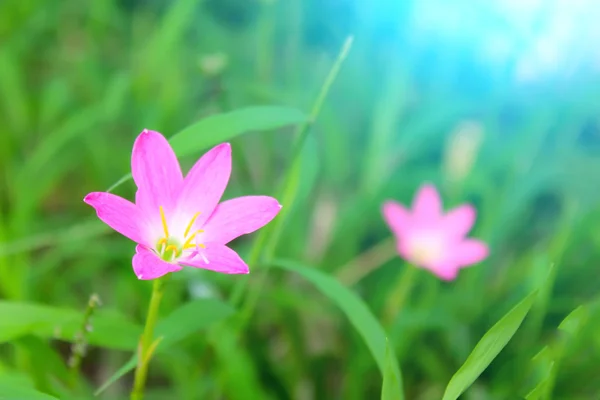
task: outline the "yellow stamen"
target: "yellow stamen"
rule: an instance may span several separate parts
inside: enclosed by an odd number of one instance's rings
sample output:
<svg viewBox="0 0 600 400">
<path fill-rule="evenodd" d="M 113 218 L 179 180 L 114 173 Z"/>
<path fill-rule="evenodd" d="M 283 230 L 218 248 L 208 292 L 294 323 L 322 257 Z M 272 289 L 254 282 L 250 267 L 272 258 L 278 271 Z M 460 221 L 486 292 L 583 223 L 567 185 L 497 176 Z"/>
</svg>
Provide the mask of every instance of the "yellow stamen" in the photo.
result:
<svg viewBox="0 0 600 400">
<path fill-rule="evenodd" d="M 183 246 L 184 250 L 186 248 L 192 248 L 190 247 L 191 241 L 200 233 L 204 232 L 205 231 L 201 229 L 199 230 L 198 230 L 191 235 L 190 235 L 186 241 Z M 192 247 L 196 247 L 193 245 L 191 245 Z M 187 237 L 187 234 L 186 235 Z"/>
<path fill-rule="evenodd" d="M 165 238 L 163 238 L 159 240 L 158 243 L 159 247 L 161 245 L 163 245 L 167 243 L 167 239 Z"/>
<path fill-rule="evenodd" d="M 194 244 L 187 244 L 183 246 L 184 251 L 185 250 L 194 248 L 197 246 Z M 205 245 L 200 243 L 196 245 L 201 248 L 206 248 L 206 246 Z"/>
<path fill-rule="evenodd" d="M 165 252 L 169 251 L 170 249 L 174 251 L 174 254 L 177 254 L 178 252 L 178 248 L 174 245 L 170 245 L 166 247 Z"/>
<path fill-rule="evenodd" d="M 160 213 L 163 227 L 165 235 L 165 239 L 169 237 L 169 233 L 165 216 L 163 207 L 161 206 L 159 206 Z"/>
<path fill-rule="evenodd" d="M 184 234 L 184 237 L 187 237 L 190 230 L 191 230 L 192 226 L 196 219 L 201 213 L 199 212 L 197 212 L 193 217 L 187 227 Z"/>
</svg>

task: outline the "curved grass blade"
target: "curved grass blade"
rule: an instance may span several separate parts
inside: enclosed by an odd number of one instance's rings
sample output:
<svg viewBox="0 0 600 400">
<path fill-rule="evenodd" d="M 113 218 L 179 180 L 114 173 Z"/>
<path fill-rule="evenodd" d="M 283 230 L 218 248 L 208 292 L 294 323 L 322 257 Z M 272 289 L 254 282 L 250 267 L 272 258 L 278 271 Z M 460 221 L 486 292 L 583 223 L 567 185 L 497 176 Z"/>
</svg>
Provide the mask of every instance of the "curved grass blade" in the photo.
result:
<svg viewBox="0 0 600 400">
<path fill-rule="evenodd" d="M 589 311 L 587 305 L 580 305 L 565 317 L 558 327 L 561 334 L 554 342 L 546 346 L 532 358 L 537 374 L 539 377 L 536 385 L 525 397 L 526 400 L 534 400 L 547 399 L 551 398 L 553 388 L 560 362 L 564 355 L 565 348 L 569 342 L 574 340 L 579 332 L 587 321 Z"/>
<path fill-rule="evenodd" d="M 455 400 L 475 381 L 507 344 L 516 332 L 520 326 L 536 298 L 538 291 L 535 290 L 513 308 L 492 327 L 482 338 L 475 347 L 465 362 L 453 376 L 447 386 L 442 400 Z"/>
<path fill-rule="evenodd" d="M 271 130 L 304 122 L 308 119 L 303 113 L 294 108 L 279 106 L 255 106 L 238 109 L 233 111 L 209 116 L 187 127 L 170 138 L 169 141 L 178 157 L 183 157 L 209 148 L 247 132 L 254 131 Z M 131 174 L 127 174 L 121 178 L 106 191 L 110 192 L 131 178 Z"/>
<path fill-rule="evenodd" d="M 381 400 L 394 400 L 401 399 L 402 397 L 400 381 L 400 378 L 394 366 L 395 360 L 395 356 L 393 348 L 390 348 L 389 342 L 386 338 L 386 365 L 385 370 L 383 376 L 383 384 L 382 389 Z"/>
<path fill-rule="evenodd" d="M 297 273 L 301 275 L 315 285 L 319 290 L 333 301 L 344 313 L 358 332 L 362 337 L 374 358 L 383 376 L 386 375 L 387 366 L 389 360 L 391 370 L 398 379 L 397 385 L 399 396 L 395 399 L 402 400 L 403 394 L 400 368 L 395 357 L 390 357 L 386 362 L 386 355 L 387 341 L 385 332 L 382 326 L 362 300 L 354 293 L 332 277 L 318 270 L 290 260 L 273 260 L 273 266 Z"/>
</svg>

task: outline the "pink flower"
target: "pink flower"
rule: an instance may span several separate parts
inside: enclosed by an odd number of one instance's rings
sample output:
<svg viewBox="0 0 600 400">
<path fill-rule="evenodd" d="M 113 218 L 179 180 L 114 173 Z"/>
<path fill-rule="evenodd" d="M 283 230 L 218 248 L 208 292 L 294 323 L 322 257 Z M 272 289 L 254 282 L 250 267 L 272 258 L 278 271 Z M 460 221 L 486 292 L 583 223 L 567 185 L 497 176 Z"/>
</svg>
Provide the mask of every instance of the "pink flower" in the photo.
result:
<svg viewBox="0 0 600 400">
<path fill-rule="evenodd" d="M 228 182 L 231 171 L 231 146 L 227 143 L 216 146 L 200 158 L 184 178 L 175 154 L 166 139 L 158 132 L 144 130 L 135 141 L 132 154 L 132 174 L 137 188 L 135 204 L 111 193 L 94 192 L 87 195 L 83 201 L 95 208 L 99 218 L 110 227 L 138 244 L 132 261 L 134 271 L 139 279 L 155 279 L 168 273 L 181 270 L 183 266 L 202 268 L 228 274 L 249 273 L 248 267 L 235 251 L 227 247 L 227 243 L 241 235 L 250 233 L 269 223 L 282 208 L 276 199 L 264 196 L 249 196 L 236 198 L 219 203 Z"/>
<path fill-rule="evenodd" d="M 413 202 L 413 209 L 409 210 L 396 202 L 388 201 L 383 204 L 383 214 L 384 218 L 397 239 L 397 249 L 401 257 L 418 266 L 429 270 L 442 279 L 447 280 L 453 280 L 457 276 L 459 269 L 481 261 L 488 256 L 488 246 L 480 240 L 465 238 L 475 222 L 475 209 L 470 205 L 466 204 L 458 207 L 444 215 L 440 198 L 434 186 L 425 183 L 419 190 Z"/>
</svg>

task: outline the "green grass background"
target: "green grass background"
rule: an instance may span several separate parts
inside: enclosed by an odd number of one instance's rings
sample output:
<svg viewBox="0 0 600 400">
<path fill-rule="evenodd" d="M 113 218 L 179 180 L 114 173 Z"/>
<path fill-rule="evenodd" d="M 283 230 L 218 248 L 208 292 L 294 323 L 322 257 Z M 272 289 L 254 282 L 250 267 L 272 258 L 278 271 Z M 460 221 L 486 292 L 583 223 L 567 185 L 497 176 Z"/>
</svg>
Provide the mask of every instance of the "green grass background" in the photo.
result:
<svg viewBox="0 0 600 400">
<path fill-rule="evenodd" d="M 459 368 L 483 334 L 524 296 L 536 288 L 544 288 L 517 335 L 463 397 L 467 399 L 520 399 L 550 373 L 553 387 L 542 398 L 573 400 L 600 399 L 600 268 L 600 103 L 598 78 L 591 76 L 574 83 L 526 87 L 494 78 L 476 86 L 449 49 L 433 60 L 404 51 L 393 21 L 402 24 L 405 5 L 382 7 L 363 1 L 107 0 L 97 1 L 1 1 L 0 6 L 0 296 L 7 302 L 31 302 L 84 312 L 90 294 L 98 293 L 104 310 L 115 310 L 142 325 L 152 285 L 137 280 L 130 267 L 135 245 L 104 227 L 82 200 L 87 192 L 104 190 L 129 171 L 132 142 L 144 127 L 170 136 L 206 116 L 247 106 L 272 105 L 295 107 L 307 114 L 346 36 L 354 35 L 354 44 L 304 145 L 296 198 L 283 223 L 273 255 L 302 262 L 335 277 L 344 265 L 391 236 L 380 215 L 381 202 L 391 197 L 407 204 L 423 180 L 437 184 L 448 208 L 467 201 L 478 206 L 478 220 L 473 234 L 490 242 L 491 255 L 484 263 L 463 271 L 455 282 L 445 283 L 421 272 L 404 310 L 386 330 L 401 365 L 407 399 L 440 399 L 451 376 Z M 250 273 L 247 292 L 260 294 L 240 333 L 223 324 L 218 331 L 198 328 L 152 361 L 147 399 L 374 399 L 381 392 L 381 375 L 363 340 L 330 300 L 296 275 L 274 270 L 267 275 Z M 131 353 L 110 345 L 89 347 L 75 389 L 67 389 L 69 344 L 28 329 L 0 341 L 0 381 L 15 382 L 61 398 L 86 398 L 130 357 Z M 275 194 L 295 151 L 292 127 L 238 136 L 232 140 L 234 168 L 226 198 L 247 194 Z M 241 278 L 188 269 L 172 278 L 160 314 L 165 315 L 196 298 L 230 299 Z M 379 318 L 405 263 L 397 257 L 384 257 L 385 263 L 351 288 Z M 451 143 L 465 122 L 478 125 L 483 133 L 471 167 L 464 177 L 455 177 L 456 160 L 469 157 Z M 98 397 L 108 399 L 126 398 L 132 380 L 127 374 Z M 576 329 L 569 334 L 557 330 L 562 320 L 581 304 L 585 307 Z M 233 246 L 247 260 L 256 234 L 237 240 Z M 133 184 L 129 182 L 116 189 L 120 195 L 133 199 Z M 532 358 L 546 346 L 552 349 L 551 361 Z M 3 321 L 18 322 L 20 313 L 0 315 L 0 339 Z M 200 156 L 200 152 L 181 160 L 186 169 Z"/>
</svg>

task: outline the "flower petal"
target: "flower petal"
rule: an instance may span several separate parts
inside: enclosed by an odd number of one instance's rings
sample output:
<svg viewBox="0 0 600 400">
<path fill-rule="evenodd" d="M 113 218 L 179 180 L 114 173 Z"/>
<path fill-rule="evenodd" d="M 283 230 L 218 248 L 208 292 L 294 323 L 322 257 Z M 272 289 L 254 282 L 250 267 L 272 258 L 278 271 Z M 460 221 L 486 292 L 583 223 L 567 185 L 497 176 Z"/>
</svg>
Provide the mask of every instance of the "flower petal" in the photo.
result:
<svg viewBox="0 0 600 400">
<path fill-rule="evenodd" d="M 91 192 L 84 198 L 84 202 L 95 208 L 97 214 L 99 218 L 110 227 L 124 236 L 138 243 L 147 244 L 147 221 L 140 209 L 134 204 L 127 200 L 113 194 L 104 192 Z"/>
<path fill-rule="evenodd" d="M 456 264 L 452 263 L 442 263 L 437 265 L 431 266 L 426 269 L 430 270 L 430 271 L 441 279 L 446 281 L 450 281 L 456 278 L 458 274 L 459 268 Z"/>
<path fill-rule="evenodd" d="M 402 205 L 394 201 L 387 201 L 383 204 L 382 211 L 384 219 L 394 234 L 398 236 L 401 236 L 409 230 L 410 230 L 411 220 L 411 216 L 409 211 Z"/>
<path fill-rule="evenodd" d="M 201 250 L 201 254 L 196 253 L 194 256 L 178 262 L 182 265 L 186 265 L 198 268 L 206 269 L 227 274 L 245 274 L 249 273 L 249 269 L 247 265 L 239 256 L 235 251 L 225 246 L 214 243 Z"/>
<path fill-rule="evenodd" d="M 137 138 L 134 144 L 132 154 L 132 176 L 138 188 L 136 195 L 136 203 L 143 211 L 152 215 L 159 216 L 159 206 L 163 206 L 167 210 L 171 210 L 183 180 L 183 176 L 176 155 L 165 137 L 156 131 L 144 130 Z"/>
<path fill-rule="evenodd" d="M 149 280 L 158 278 L 165 275 L 170 272 L 180 271 L 182 267 L 176 264 L 168 263 L 162 260 L 153 252 L 141 245 L 136 246 L 136 253 L 134 256 L 132 261 L 134 272 L 139 279 L 144 280 Z"/>
<path fill-rule="evenodd" d="M 455 262 L 461 267 L 469 266 L 469 265 L 477 263 L 483 260 L 488 256 L 489 252 L 487 244 L 482 241 L 474 239 L 466 239 L 455 246 L 452 257 Z"/>
<path fill-rule="evenodd" d="M 221 244 L 225 244 L 242 235 L 250 233 L 262 227 L 272 220 L 281 210 L 281 206 L 276 199 L 266 196 L 246 196 L 228 200 L 219 204 L 209 219 L 204 226 L 205 234 L 203 238 L 206 242 L 212 242 Z"/>
<path fill-rule="evenodd" d="M 412 214 L 419 223 L 420 224 L 428 224 L 435 223 L 442 215 L 442 205 L 440 197 L 435 187 L 430 184 L 424 184 L 419 189 L 413 201 L 413 210 Z"/>
<path fill-rule="evenodd" d="M 212 214 L 224 192 L 230 177 L 231 169 L 231 148 L 229 143 L 224 143 L 213 148 L 198 160 L 186 176 L 177 203 L 178 213 L 182 213 L 184 218 L 188 218 L 198 212 L 201 212 L 195 223 L 196 225 L 201 227 Z"/>
<path fill-rule="evenodd" d="M 473 206 L 466 204 L 452 210 L 443 217 L 441 225 L 441 228 L 448 237 L 456 238 L 465 236 L 471 229 L 475 221 L 476 216 L 476 212 Z"/>
</svg>

